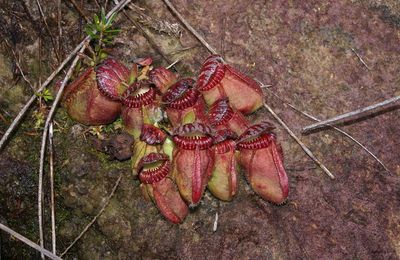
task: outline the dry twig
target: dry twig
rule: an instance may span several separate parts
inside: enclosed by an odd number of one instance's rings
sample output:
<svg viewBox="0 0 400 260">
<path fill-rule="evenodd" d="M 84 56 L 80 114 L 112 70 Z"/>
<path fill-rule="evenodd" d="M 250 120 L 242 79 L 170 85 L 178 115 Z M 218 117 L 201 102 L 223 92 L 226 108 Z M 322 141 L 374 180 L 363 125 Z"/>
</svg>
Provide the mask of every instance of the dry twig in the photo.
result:
<svg viewBox="0 0 400 260">
<path fill-rule="evenodd" d="M 36 0 L 38 7 L 40 13 L 42 18 L 45 25 L 45 27 L 50 37 L 54 50 L 57 60 L 59 61 L 61 60 L 58 54 L 57 47 L 55 40 L 48 25 L 43 11 L 39 0 Z"/>
<path fill-rule="evenodd" d="M 104 204 L 100 210 L 97 214 L 86 226 L 82 231 L 74 240 L 64 251 L 60 256 L 63 257 L 75 244 L 89 229 L 96 221 L 98 218 L 104 211 L 108 205 L 111 199 L 114 195 L 118 187 L 123 176 L 123 173 L 121 173 L 116 182 L 111 192 L 104 203 Z"/>
<path fill-rule="evenodd" d="M 166 67 L 166 69 L 169 69 L 175 65 L 182 60 L 178 59 Z"/>
<path fill-rule="evenodd" d="M 13 54 L 15 60 L 15 64 L 17 67 L 21 75 L 25 82 L 27 82 L 30 87 L 34 92 L 36 90 L 30 81 L 26 76 L 23 71 L 21 66 L 20 65 L 20 60 L 19 55 L 17 55 L 11 45 L 5 37 L 4 40 L 4 41 L 9 48 Z"/>
<path fill-rule="evenodd" d="M 355 50 L 356 49 L 352 48 L 351 49 L 353 52 L 364 66 L 369 70 L 371 70 L 370 68 L 361 57 Z"/>
<path fill-rule="evenodd" d="M 208 49 L 210 53 L 214 54 L 218 54 L 217 53 L 204 39 L 186 20 L 177 10 L 169 0 L 163 0 L 163 1 L 172 12 L 184 25 L 204 46 Z"/>
<path fill-rule="evenodd" d="M 74 7 L 78 12 L 84 19 L 86 22 L 87 23 L 91 22 L 90 21 L 90 20 L 84 13 L 79 6 L 74 0 L 70 0 L 70 1 Z"/>
<path fill-rule="evenodd" d="M 59 257 L 51 252 L 40 246 L 35 243 L 27 238 L 18 233 L 6 226 L 0 223 L 0 229 L 6 232 L 19 240 L 24 243 L 38 251 L 45 255 L 51 259 L 57 260 L 61 260 L 63 259 Z"/>
<path fill-rule="evenodd" d="M 272 109 L 271 107 L 264 102 L 264 105 L 271 114 L 280 124 L 289 134 L 300 146 L 307 155 L 327 174 L 331 179 L 335 179 L 335 177 L 325 165 L 317 158 L 314 155 L 308 147 L 300 140 L 286 124 Z"/>
<path fill-rule="evenodd" d="M 52 120 L 59 103 L 61 101 L 62 95 L 64 90 L 67 85 L 67 83 L 71 76 L 75 67 L 81 56 L 79 54 L 83 53 L 89 41 L 87 41 L 82 47 L 78 53 L 72 63 L 64 79 L 63 80 L 59 90 L 55 98 L 46 120 L 43 131 L 41 148 L 40 155 L 39 175 L 38 194 L 38 218 L 39 226 L 40 244 L 43 248 L 44 244 L 43 227 L 42 211 L 43 187 L 43 181 L 44 163 L 45 159 L 47 138 L 49 126 Z"/>
<path fill-rule="evenodd" d="M 125 15 L 131 23 L 140 31 L 150 44 L 153 48 L 155 48 L 158 53 L 160 53 L 160 54 L 165 61 L 170 64 L 171 62 L 164 52 L 154 41 L 148 34 L 140 24 L 125 11 L 124 12 Z M 130 4 L 128 7 L 131 8 Z M 118 4 L 118 1 L 114 1 L 117 2 Z"/>
<path fill-rule="evenodd" d="M 55 208 L 54 177 L 54 162 L 53 141 L 53 122 L 50 123 L 49 132 L 49 158 L 50 186 L 50 192 L 51 206 L 50 204 L 51 212 L 51 220 L 52 240 L 52 251 L 55 255 L 56 253 L 56 236 L 55 215 Z"/>
<path fill-rule="evenodd" d="M 127 7 L 136 12 L 140 18 L 138 22 L 158 32 L 168 34 L 166 35 L 172 36 L 178 38 L 180 38 L 182 34 L 182 31 L 180 26 L 179 23 L 172 23 L 166 20 L 161 20 L 157 18 L 153 17 L 150 16 L 143 12 L 145 9 L 138 6 L 132 3 Z"/>
<path fill-rule="evenodd" d="M 339 128 L 338 128 L 334 126 L 328 126 L 330 127 L 344 135 L 359 146 L 365 151 L 379 163 L 387 172 L 391 174 L 390 170 L 389 170 L 383 162 L 365 146 L 352 136 L 348 133 Z M 298 108 L 294 106 L 280 97 L 276 94 L 270 89 L 266 87 L 266 90 L 278 99 L 284 103 L 297 112 L 303 115 L 308 118 L 318 122 L 322 121 L 321 120 L 307 113 L 302 111 Z"/>
<path fill-rule="evenodd" d="M 330 126 L 340 123 L 342 123 L 361 118 L 383 110 L 387 108 L 387 105 L 394 103 L 400 100 L 400 96 L 398 96 L 386 100 L 382 102 L 378 103 L 353 111 L 340 115 L 334 117 L 330 119 L 320 121 L 320 122 L 307 126 L 302 129 L 303 133 L 306 133 L 316 129 L 318 129 L 329 125 Z"/>
</svg>

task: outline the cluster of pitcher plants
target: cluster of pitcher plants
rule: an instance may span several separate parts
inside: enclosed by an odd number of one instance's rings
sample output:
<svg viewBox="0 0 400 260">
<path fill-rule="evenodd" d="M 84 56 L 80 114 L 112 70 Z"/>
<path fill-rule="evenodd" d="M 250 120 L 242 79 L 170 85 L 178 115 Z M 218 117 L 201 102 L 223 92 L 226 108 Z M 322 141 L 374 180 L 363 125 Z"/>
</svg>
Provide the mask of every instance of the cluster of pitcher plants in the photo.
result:
<svg viewBox="0 0 400 260">
<path fill-rule="evenodd" d="M 272 125 L 267 122 L 253 124 L 245 117 L 261 107 L 263 103 L 263 95 L 260 87 L 255 81 L 224 62 L 220 55 L 212 55 L 205 60 L 196 79 L 184 78 L 163 67 L 153 68 L 151 58 L 136 60 L 130 69 L 118 60 L 109 58 L 95 67 L 89 67 L 68 86 L 64 95 L 63 103 L 71 118 L 85 125 L 108 125 L 121 116 L 125 132 L 133 136 L 131 164 L 133 173 L 138 175 L 142 192 L 145 198 L 154 203 L 165 218 L 174 223 L 181 223 L 189 212 L 189 208 L 198 205 L 206 188 L 217 198 L 224 201 L 231 201 L 238 190 L 238 173 L 243 172 L 252 189 L 263 199 L 279 205 L 286 200 L 289 192 L 288 180 L 283 164 L 282 150 L 276 139 Z"/>
</svg>

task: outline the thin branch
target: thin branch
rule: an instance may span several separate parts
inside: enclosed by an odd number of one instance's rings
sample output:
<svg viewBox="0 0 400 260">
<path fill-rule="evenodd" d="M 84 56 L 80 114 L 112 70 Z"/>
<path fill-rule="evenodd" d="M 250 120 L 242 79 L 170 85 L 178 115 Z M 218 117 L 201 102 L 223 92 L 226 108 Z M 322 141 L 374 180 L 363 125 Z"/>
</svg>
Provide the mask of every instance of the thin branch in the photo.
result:
<svg viewBox="0 0 400 260">
<path fill-rule="evenodd" d="M 174 14 L 175 14 L 182 23 L 198 40 L 208 49 L 210 53 L 214 54 L 218 54 L 217 53 L 204 39 L 186 20 L 177 10 L 172 3 L 168 0 L 163 0 L 163 1 L 172 12 Z"/>
<path fill-rule="evenodd" d="M 196 48 L 201 47 L 201 45 L 194 45 L 196 46 L 191 46 L 182 48 L 177 50 L 172 51 L 166 54 L 170 55 L 173 55 L 186 51 Z"/>
<path fill-rule="evenodd" d="M 369 70 L 371 70 L 370 68 L 361 57 L 355 50 L 356 49 L 352 48 L 351 49 L 353 52 L 364 66 Z"/>
<path fill-rule="evenodd" d="M 271 107 L 264 102 L 264 105 L 271 114 L 280 124 L 289 134 L 300 146 L 307 155 L 324 171 L 326 175 L 328 175 L 331 179 L 335 179 L 335 177 L 319 159 L 317 159 L 308 147 L 300 140 L 286 124 L 272 109 Z"/>
<path fill-rule="evenodd" d="M 320 122 L 307 126 L 302 129 L 303 133 L 306 133 L 316 129 L 318 129 L 328 125 L 334 125 L 339 123 L 343 123 L 348 121 L 353 120 L 367 116 L 382 110 L 386 108 L 387 105 L 394 103 L 400 100 L 400 96 L 398 96 L 386 100 L 382 102 L 378 103 L 350 112 L 340 115 L 334 117 L 330 119 L 320 121 Z"/>
<path fill-rule="evenodd" d="M 45 27 L 51 39 L 51 40 L 54 50 L 56 56 L 58 61 L 60 61 L 61 60 L 58 54 L 57 50 L 57 46 L 53 36 L 50 29 L 48 25 L 43 11 L 40 3 L 39 0 L 36 0 L 38 7 L 40 13 L 42 18 L 45 25 Z"/>
<path fill-rule="evenodd" d="M 111 199 L 114 195 L 120 183 L 123 176 L 123 173 L 121 173 L 116 182 L 111 192 L 104 203 L 104 204 L 98 213 L 86 226 L 82 231 L 74 240 L 64 251 L 60 256 L 63 257 L 75 244 L 89 229 L 96 221 L 98 218 L 104 211 L 108 205 Z"/>
<path fill-rule="evenodd" d="M 131 23 L 133 23 L 136 28 L 140 31 L 150 44 L 154 48 L 155 48 L 157 52 L 161 55 L 164 60 L 169 64 L 171 63 L 171 61 L 166 55 L 164 52 L 155 42 L 148 34 L 140 24 L 125 11 L 123 11 L 125 15 Z M 132 8 L 129 4 L 128 8 Z M 119 1 L 114 1 L 117 2 Z"/>
<path fill-rule="evenodd" d="M 25 82 L 27 82 L 30 87 L 34 92 L 36 90 L 30 81 L 26 76 L 23 71 L 22 68 L 19 63 L 20 59 L 19 57 L 14 50 L 11 45 L 5 37 L 4 39 L 3 39 L 6 44 L 9 48 L 13 54 L 15 60 L 15 64 L 17 67 L 21 75 Z"/>
<path fill-rule="evenodd" d="M 83 18 L 84 18 L 87 24 L 88 22 L 89 24 L 90 20 L 83 12 L 79 6 L 74 0 L 70 0 L 70 1 L 74 7 Z"/>
<path fill-rule="evenodd" d="M 53 139 L 53 122 L 50 123 L 49 132 L 49 162 L 50 170 L 49 168 L 50 174 L 50 188 L 51 206 L 50 204 L 51 212 L 51 220 L 52 240 L 52 251 L 55 255 L 56 253 L 56 235 L 55 214 L 55 206 L 54 185 L 54 160 Z"/>
<path fill-rule="evenodd" d="M 54 78 L 65 66 L 76 54 L 82 47 L 86 41 L 90 40 L 90 36 L 84 37 L 84 39 L 70 54 L 59 66 L 46 80 L 41 86 L 37 92 L 32 96 L 21 110 L 11 124 L 2 137 L 0 141 L 0 152 L 12 133 L 18 125 L 21 120 L 34 102 L 38 96 L 47 86 Z M 117 12 L 122 9 L 126 5 L 132 1 L 130 0 L 122 1 L 117 5 L 108 13 L 106 17 L 108 18 L 115 12 Z"/>
<path fill-rule="evenodd" d="M 175 65 L 182 60 L 178 59 L 166 67 L 166 69 L 169 69 Z"/>
<path fill-rule="evenodd" d="M 40 246 L 35 243 L 27 238 L 18 233 L 6 226 L 0 223 L 0 229 L 6 232 L 29 246 L 45 255 L 51 259 L 57 260 L 61 260 L 63 259 L 59 257 L 51 252 Z"/>
<path fill-rule="evenodd" d="M 25 82 L 27 82 L 30 87 L 34 92 L 35 90 L 35 89 L 31 82 L 30 81 L 26 76 L 23 71 L 20 65 L 18 60 L 16 60 L 16 62 L 15 63 Z M 12 51 L 14 55 L 15 55 L 15 53 L 13 49 Z M 15 56 L 14 57 L 17 59 L 17 57 Z"/>
<path fill-rule="evenodd" d="M 46 145 L 49 126 L 52 120 L 59 103 L 61 100 L 63 92 L 72 74 L 74 69 L 78 62 L 81 56 L 79 54 L 84 52 L 86 48 L 87 44 L 84 44 L 76 56 L 71 65 L 62 83 L 53 103 L 48 115 L 45 123 L 42 137 L 42 141 L 40 155 L 39 175 L 38 192 L 38 219 L 40 240 L 40 244 L 43 248 L 44 244 L 43 225 L 42 211 L 43 187 L 43 179 L 44 165 L 46 150 Z"/>
<path fill-rule="evenodd" d="M 62 17 L 61 8 L 61 0 L 57 0 L 57 20 L 58 32 L 57 49 L 58 52 L 60 57 L 61 57 L 61 46 L 62 30 L 61 21 Z"/>
<path fill-rule="evenodd" d="M 390 170 L 389 170 L 383 162 L 375 155 L 365 146 L 352 136 L 350 134 L 339 128 L 334 126 L 328 126 L 330 127 L 344 135 L 359 146 L 365 151 L 381 165 L 387 172 L 391 174 Z M 321 120 L 307 113 L 302 111 L 298 108 L 294 106 L 280 97 L 276 94 L 270 89 L 266 87 L 266 90 L 278 99 L 284 103 L 297 112 L 303 115 L 308 118 L 318 122 L 322 121 Z"/>
</svg>

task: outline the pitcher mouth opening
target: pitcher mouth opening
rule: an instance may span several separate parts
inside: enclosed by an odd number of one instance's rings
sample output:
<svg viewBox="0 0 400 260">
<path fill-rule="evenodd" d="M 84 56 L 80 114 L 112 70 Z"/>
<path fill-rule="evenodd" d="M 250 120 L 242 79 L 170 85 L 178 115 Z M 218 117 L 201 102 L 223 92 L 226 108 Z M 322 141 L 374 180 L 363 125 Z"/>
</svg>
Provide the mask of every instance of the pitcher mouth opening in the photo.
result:
<svg viewBox="0 0 400 260">
<path fill-rule="evenodd" d="M 270 145 L 271 141 L 275 140 L 275 134 L 271 131 L 275 128 L 268 122 L 264 121 L 264 122 L 254 125 L 250 127 L 241 135 L 239 137 L 237 141 L 237 147 L 240 149 L 259 149 L 267 147 Z"/>
<path fill-rule="evenodd" d="M 209 122 L 213 125 L 223 125 L 227 123 L 233 116 L 233 109 L 229 106 L 229 102 L 228 98 L 223 98 L 218 100 L 210 107 L 209 114 Z"/>
<path fill-rule="evenodd" d="M 195 105 L 200 95 L 198 91 L 193 88 L 195 82 L 192 78 L 187 78 L 179 81 L 172 85 L 162 97 L 162 101 L 167 107 L 181 110 L 191 106 Z"/>
<path fill-rule="evenodd" d="M 208 57 L 201 68 L 197 83 L 197 89 L 200 91 L 206 91 L 210 90 L 220 83 L 223 78 L 224 78 L 225 74 L 225 68 L 222 57 L 219 55 L 210 55 L 212 56 Z"/>
<path fill-rule="evenodd" d="M 130 72 L 127 67 L 118 61 L 112 58 L 107 59 L 96 68 L 96 74 L 97 86 L 100 92 L 105 96 L 106 96 L 112 100 L 117 101 L 121 101 L 123 94 L 129 85 L 128 81 L 130 76 Z"/>
<path fill-rule="evenodd" d="M 159 153 L 150 153 L 141 159 L 138 166 L 139 178 L 142 183 L 148 184 L 152 184 L 160 181 L 168 175 L 170 171 L 170 163 L 169 158 L 167 155 Z"/>
<path fill-rule="evenodd" d="M 174 132 L 173 140 L 177 145 L 178 147 L 189 150 L 199 149 L 202 150 L 207 149 L 211 147 L 213 143 L 212 132 L 211 128 L 201 123 L 189 123 L 191 124 L 186 124 L 177 128 Z"/>
<path fill-rule="evenodd" d="M 152 103 L 155 99 L 155 93 L 156 95 L 154 88 L 149 84 L 143 84 L 136 82 L 130 86 L 124 94 L 123 103 L 125 105 L 131 108 L 136 108 L 140 107 L 145 106 Z"/>
</svg>

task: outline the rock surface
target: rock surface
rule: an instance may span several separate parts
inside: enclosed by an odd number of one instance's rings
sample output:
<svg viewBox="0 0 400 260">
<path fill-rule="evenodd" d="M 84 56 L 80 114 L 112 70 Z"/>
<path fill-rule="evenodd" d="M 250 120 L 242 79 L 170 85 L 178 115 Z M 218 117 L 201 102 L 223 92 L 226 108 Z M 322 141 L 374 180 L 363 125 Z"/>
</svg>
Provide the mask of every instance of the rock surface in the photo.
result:
<svg viewBox="0 0 400 260">
<path fill-rule="evenodd" d="M 399 111 L 397 107 L 341 126 L 380 158 L 390 170 L 390 175 L 361 148 L 338 132 L 326 129 L 301 138 L 335 175 L 336 180 L 330 180 L 303 152 L 284 130 L 277 125 L 278 140 L 282 143 L 291 190 L 288 203 L 278 207 L 263 201 L 254 194 L 241 175 L 237 197 L 230 203 L 219 202 L 208 193 L 198 207 L 193 210 L 182 225 L 172 225 L 162 218 L 155 207 L 143 199 L 136 180 L 129 170 L 129 163 L 112 162 L 95 150 L 91 143 L 84 138 L 84 130 L 74 135 L 69 131 L 74 124 L 61 109 L 56 118 L 60 125 L 55 136 L 56 165 L 58 252 L 62 252 L 99 211 L 120 173 L 123 178 L 110 204 L 85 235 L 67 255 L 67 259 L 201 259 L 384 259 L 400 258 L 400 202 Z M 397 0 L 375 1 L 340 0 L 336 1 L 238 1 L 195 1 L 173 0 L 174 5 L 181 13 L 228 62 L 267 85 L 272 92 L 300 109 L 319 118 L 327 118 L 375 103 L 400 94 L 400 6 Z M 33 129 L 32 117 L 28 114 L 26 123 L 22 125 L 0 158 L 0 220 L 34 241 L 38 240 L 36 220 L 36 189 L 40 132 Z M 34 83 L 38 80 L 37 39 L 40 16 L 35 7 L 17 2 L 0 4 L 5 14 L 3 24 L 7 29 L 5 36 L 14 48 L 31 54 L 22 57 L 22 65 Z M 172 61 L 181 58 L 177 68 L 184 76 L 194 76 L 209 53 L 186 30 L 180 39 L 144 27 L 148 33 Z M 0 131 L 4 131 L 25 100 L 31 93 L 28 85 L 21 80 L 11 91 L 14 57 L 6 45 L 2 45 L 0 71 Z M 123 30 L 113 47 L 113 54 L 127 63 L 137 57 L 154 56 L 156 64 L 168 65 L 125 17 L 121 16 L 116 22 Z M 62 53 L 67 54 L 83 36 L 82 25 L 84 21 L 68 1 L 62 4 Z M 267 102 L 300 137 L 300 129 L 312 122 L 292 110 L 266 89 Z M 1 256 L 17 259 L 37 257 L 37 253 L 2 233 Z M 161 1 L 138 1 L 148 15 L 172 22 L 177 22 Z M 53 35 L 57 35 L 56 5 L 51 1 L 41 1 Z M 49 43 L 41 52 L 50 61 L 42 67 L 42 80 L 57 63 Z M 84 1 L 82 9 L 88 17 L 99 9 L 92 1 Z M 266 119 L 273 121 L 272 117 L 263 109 L 250 117 L 256 122 Z M 214 219 L 218 211 L 218 229 L 213 233 Z M 51 42 L 48 33 L 43 29 L 43 41 Z M 50 233 L 50 223 L 46 217 L 46 235 Z M 49 234 L 45 246 L 51 248 Z M 368 68 L 361 62 L 356 53 L 363 59 Z M 28 8 L 30 15 L 22 16 Z M 68 35 L 75 35 L 71 41 Z"/>
</svg>

